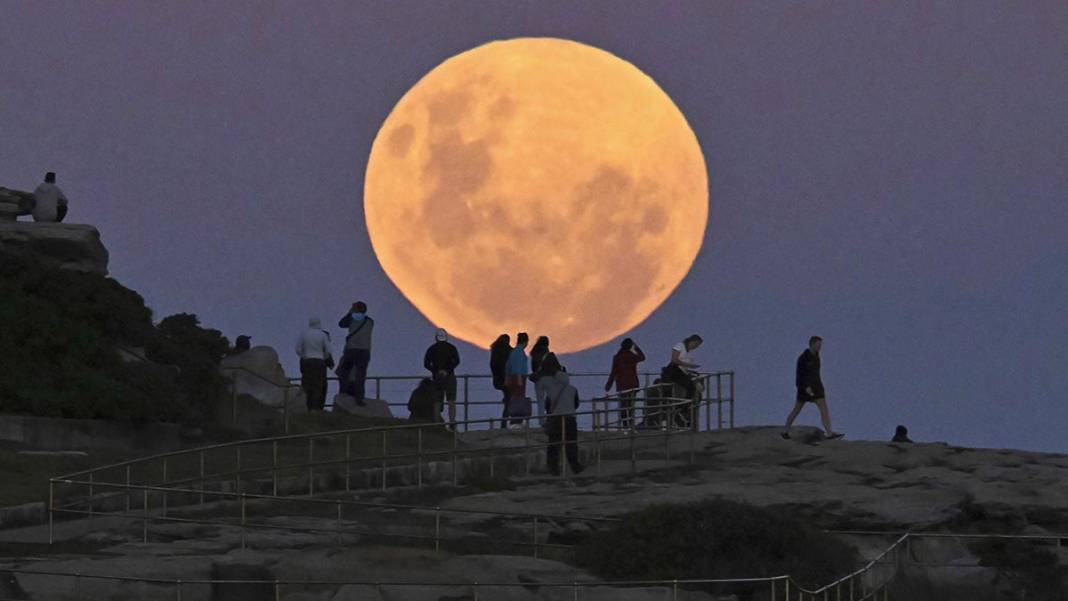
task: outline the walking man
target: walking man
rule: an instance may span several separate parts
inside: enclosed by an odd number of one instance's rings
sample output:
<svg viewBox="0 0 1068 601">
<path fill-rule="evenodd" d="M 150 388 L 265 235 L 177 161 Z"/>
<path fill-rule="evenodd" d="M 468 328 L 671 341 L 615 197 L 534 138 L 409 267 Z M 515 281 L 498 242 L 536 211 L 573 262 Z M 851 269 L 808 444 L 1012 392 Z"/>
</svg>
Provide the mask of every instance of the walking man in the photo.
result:
<svg viewBox="0 0 1068 601">
<path fill-rule="evenodd" d="M 371 355 L 371 346 L 374 321 L 367 313 L 367 305 L 362 301 L 356 301 L 338 323 L 340 327 L 348 330 L 343 355 L 336 371 L 339 378 L 341 392 L 353 397 L 357 405 L 364 406 L 366 376 Z"/>
<path fill-rule="evenodd" d="M 330 335 L 322 329 L 320 318 L 314 317 L 308 320 L 308 328 L 301 333 L 296 346 L 296 353 L 300 359 L 301 383 L 306 399 L 306 405 L 309 412 L 324 410 L 327 385 L 327 368 L 333 366 L 333 360 L 330 347 Z"/>
<path fill-rule="evenodd" d="M 806 403 L 814 403 L 819 408 L 826 438 L 831 439 L 843 438 L 843 434 L 836 433 L 832 430 L 831 419 L 825 396 L 825 392 L 820 373 L 820 352 L 823 340 L 818 336 L 812 336 L 809 341 L 809 346 L 798 358 L 796 368 L 795 382 L 797 389 L 797 395 L 794 407 L 786 420 L 786 430 L 781 434 L 784 439 L 790 439 L 789 429 Z"/>
<path fill-rule="evenodd" d="M 424 358 L 424 366 L 431 374 L 432 380 L 438 391 L 438 403 L 440 404 L 443 396 L 448 406 L 448 420 L 450 424 L 456 421 L 456 404 L 457 382 L 455 371 L 456 367 L 460 364 L 460 360 L 457 348 L 448 341 L 448 335 L 445 329 L 438 329 L 435 336 L 436 342 L 427 349 Z"/>
</svg>

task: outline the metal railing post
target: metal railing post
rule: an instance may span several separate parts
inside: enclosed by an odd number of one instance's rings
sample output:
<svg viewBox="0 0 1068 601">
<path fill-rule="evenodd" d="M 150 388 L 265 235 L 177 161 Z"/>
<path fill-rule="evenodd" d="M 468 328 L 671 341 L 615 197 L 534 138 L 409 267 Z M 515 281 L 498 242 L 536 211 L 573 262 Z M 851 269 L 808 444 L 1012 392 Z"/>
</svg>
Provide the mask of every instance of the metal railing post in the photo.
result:
<svg viewBox="0 0 1068 601">
<path fill-rule="evenodd" d="M 235 446 L 235 472 L 234 493 L 241 494 L 241 470 L 242 466 L 241 455 L 241 446 Z"/>
<path fill-rule="evenodd" d="M 278 441 L 272 441 L 272 496 L 278 496 Z"/>
<path fill-rule="evenodd" d="M 636 432 L 629 437 L 631 462 L 632 474 L 637 474 L 636 442 L 636 438 L 638 437 L 638 433 Z"/>
<path fill-rule="evenodd" d="M 93 499 L 94 489 L 93 485 L 94 481 L 94 472 L 89 472 L 88 499 L 88 522 L 91 528 L 93 516 Z"/>
<path fill-rule="evenodd" d="M 529 478 L 530 472 L 530 423 L 528 419 L 524 434 L 524 461 L 525 475 Z"/>
<path fill-rule="evenodd" d="M 382 484 L 381 486 L 383 491 L 387 490 L 387 458 L 386 460 L 387 452 L 387 430 L 382 430 L 382 457 L 381 461 L 382 469 Z"/>
<path fill-rule="evenodd" d="M 595 448 L 594 450 L 595 460 L 595 474 L 598 479 L 601 475 L 601 448 L 598 430 L 593 430 L 593 436 Z M 606 432 L 608 432 L 607 424 L 606 422 Z M 597 416 L 596 409 L 594 415 Z M 607 422 L 607 416 L 605 421 Z"/>
<path fill-rule="evenodd" d="M 717 410 L 717 429 L 723 429 L 722 400 L 722 378 L 717 374 L 716 384 L 717 392 L 716 390 Z"/>
<path fill-rule="evenodd" d="M 240 496 L 240 509 L 241 539 L 241 548 L 242 550 L 246 548 L 246 498 L 243 492 Z"/>
<path fill-rule="evenodd" d="M 730 418 L 729 427 L 733 429 L 735 425 L 734 420 L 734 399 L 735 395 L 734 378 L 734 372 L 729 372 L 729 392 L 730 396 L 729 401 Z"/>
<path fill-rule="evenodd" d="M 349 493 L 351 485 L 351 434 L 346 434 L 345 443 L 345 463 L 346 467 L 345 472 L 345 491 Z"/>
<path fill-rule="evenodd" d="M 147 543 L 148 515 L 148 491 L 146 487 L 143 491 L 143 504 L 142 525 L 143 543 Z"/>
<path fill-rule="evenodd" d="M 283 426 L 284 432 L 288 434 L 289 430 L 289 407 L 290 391 L 291 385 L 287 384 L 284 389 L 283 412 Z"/>
<path fill-rule="evenodd" d="M 457 429 L 455 427 L 453 430 L 451 454 L 452 470 L 452 481 L 454 487 L 458 485 L 458 470 L 457 457 L 458 435 Z"/>
<path fill-rule="evenodd" d="M 182 601 L 182 581 L 177 579 L 176 584 L 176 601 Z"/>
<path fill-rule="evenodd" d="M 238 409 L 236 385 L 236 372 L 231 372 L 230 375 L 231 391 L 232 413 L 232 425 L 236 427 L 238 419 Z"/>
<path fill-rule="evenodd" d="M 375 396 L 376 400 L 381 400 L 381 395 L 380 391 L 381 387 L 381 377 L 375 377 L 375 388 L 376 392 Z"/>
<path fill-rule="evenodd" d="M 678 583 L 677 579 L 674 579 L 672 585 L 672 601 L 677 601 L 678 597 Z"/>
<path fill-rule="evenodd" d="M 54 509 L 54 489 L 55 481 L 49 478 L 48 509 L 49 543 L 50 547 L 54 542 L 54 517 L 53 513 Z"/>
<path fill-rule="evenodd" d="M 464 395 L 463 399 L 464 415 L 464 432 L 469 431 L 469 420 L 470 422 L 469 413 L 469 375 L 463 375 L 464 387 Z M 454 424 L 454 429 L 456 429 Z"/>
<path fill-rule="evenodd" d="M 441 507 L 437 506 L 435 509 L 435 531 L 434 544 L 435 552 L 440 552 L 440 542 L 441 520 Z"/>
<path fill-rule="evenodd" d="M 162 463 L 162 486 L 167 488 L 168 472 L 168 461 L 166 457 L 164 457 Z M 162 516 L 167 517 L 168 492 L 164 489 L 162 496 Z"/>
<path fill-rule="evenodd" d="M 533 518 L 533 547 L 534 559 L 539 557 L 538 530 L 538 517 L 536 514 Z"/>
<path fill-rule="evenodd" d="M 309 492 L 308 490 L 309 497 L 314 497 L 314 438 L 309 437 L 308 442 L 308 464 Z"/>
<path fill-rule="evenodd" d="M 274 581 L 274 595 L 275 601 L 281 601 L 281 590 L 279 582 L 277 578 Z"/>
<path fill-rule="evenodd" d="M 422 488 L 422 469 L 423 447 L 423 428 L 419 427 L 417 430 L 417 487 Z"/>
<path fill-rule="evenodd" d="M 342 541 L 341 537 L 342 511 L 342 503 L 338 500 L 336 508 L 336 529 L 338 536 L 338 544 L 340 545 Z"/>
</svg>

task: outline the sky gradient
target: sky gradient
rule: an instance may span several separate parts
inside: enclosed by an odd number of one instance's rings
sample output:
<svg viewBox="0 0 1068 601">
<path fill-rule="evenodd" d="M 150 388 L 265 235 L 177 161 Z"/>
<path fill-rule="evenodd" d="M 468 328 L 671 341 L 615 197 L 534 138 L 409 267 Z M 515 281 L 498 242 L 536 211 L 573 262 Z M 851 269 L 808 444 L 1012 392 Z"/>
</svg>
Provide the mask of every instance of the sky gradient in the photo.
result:
<svg viewBox="0 0 1068 601">
<path fill-rule="evenodd" d="M 793 402 L 793 363 L 811 333 L 824 336 L 823 370 L 836 428 L 854 438 L 889 438 L 900 422 L 919 440 L 1068 452 L 1068 266 L 1068 3 L 1052 1 L 940 3 L 776 2 L 567 3 L 289 2 L 266 3 L 0 2 L 0 186 L 31 190 L 50 169 L 72 202 L 68 221 L 96 224 L 111 254 L 111 275 L 143 294 L 158 318 L 179 311 L 196 312 L 205 325 L 278 347 L 289 372 L 297 372 L 292 342 L 310 314 L 332 324 L 356 297 L 367 300 L 378 322 L 372 373 L 417 373 L 434 328 L 402 296 L 377 265 L 364 225 L 361 198 L 367 156 L 378 128 L 405 91 L 438 62 L 487 41 L 523 36 L 564 37 L 605 49 L 637 65 L 672 97 L 698 136 L 709 168 L 710 214 L 706 239 L 693 269 L 672 297 L 633 333 L 657 369 L 668 361 L 670 345 L 693 331 L 705 336 L 700 363 L 738 372 L 738 421 L 745 424 L 781 423 Z M 572 370 L 607 369 L 613 343 L 563 359 Z M 462 344 L 463 371 L 486 372 L 487 353 Z M 800 422 L 819 422 L 811 407 Z"/>
</svg>

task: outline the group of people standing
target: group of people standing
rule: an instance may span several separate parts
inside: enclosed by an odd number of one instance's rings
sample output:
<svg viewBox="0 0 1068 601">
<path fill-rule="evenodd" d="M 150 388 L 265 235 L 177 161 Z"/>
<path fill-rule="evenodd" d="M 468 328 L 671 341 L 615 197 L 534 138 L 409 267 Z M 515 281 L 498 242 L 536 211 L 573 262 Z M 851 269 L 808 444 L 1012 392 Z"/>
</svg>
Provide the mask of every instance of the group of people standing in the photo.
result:
<svg viewBox="0 0 1068 601">
<path fill-rule="evenodd" d="M 301 384 L 306 396 L 306 404 L 309 411 L 322 411 L 325 405 L 328 368 L 334 368 L 339 381 L 340 393 L 350 395 L 358 406 L 365 406 L 365 383 L 371 355 L 372 339 L 375 322 L 367 313 L 368 308 L 365 302 L 357 300 L 339 320 L 338 326 L 347 332 L 341 358 L 336 365 L 332 354 L 330 333 L 323 329 L 319 317 L 309 318 L 308 326 L 298 337 L 296 352 L 300 360 Z"/>
</svg>

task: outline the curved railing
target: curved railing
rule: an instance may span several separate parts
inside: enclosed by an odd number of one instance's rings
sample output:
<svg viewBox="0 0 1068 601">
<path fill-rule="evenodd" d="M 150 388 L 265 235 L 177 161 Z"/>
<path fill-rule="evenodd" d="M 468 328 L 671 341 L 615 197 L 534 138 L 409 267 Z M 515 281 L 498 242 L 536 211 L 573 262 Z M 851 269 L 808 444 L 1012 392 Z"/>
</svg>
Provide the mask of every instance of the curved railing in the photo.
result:
<svg viewBox="0 0 1068 601">
<path fill-rule="evenodd" d="M 932 533 L 908 532 L 901 535 L 886 549 L 859 569 L 825 586 L 810 590 L 798 584 L 795 578 L 788 575 L 748 578 L 634 580 L 625 581 L 503 582 L 480 582 L 476 580 L 407 582 L 346 579 L 275 579 L 267 580 L 245 579 L 177 579 L 78 573 L 18 568 L 0 568 L 0 574 L 70 579 L 80 599 L 92 599 L 82 586 L 87 582 L 104 581 L 115 584 L 150 585 L 167 588 L 173 600 L 181 601 L 185 595 L 220 585 L 256 587 L 270 598 L 280 600 L 291 590 L 314 586 L 363 586 L 373 588 L 378 593 L 387 588 L 403 590 L 408 587 L 438 587 L 451 590 L 476 600 L 491 600 L 498 591 L 531 588 L 570 592 L 570 598 L 581 601 L 587 592 L 605 588 L 624 589 L 656 589 L 667 594 L 672 601 L 678 601 L 682 592 L 717 587 L 743 586 L 748 588 L 754 600 L 769 601 L 886 601 L 890 599 L 891 585 L 911 566 L 928 567 L 928 564 L 913 561 L 909 547 L 913 540 L 929 538 L 991 539 L 1016 540 L 1053 544 L 1059 547 L 1068 534 L 1030 535 Z M 842 532 L 848 534 L 889 535 L 883 532 Z"/>
<path fill-rule="evenodd" d="M 374 507 L 435 513 L 434 548 L 444 540 L 440 530 L 442 514 L 471 513 L 459 510 L 315 498 L 317 494 L 349 492 L 354 489 L 381 488 L 406 484 L 422 487 L 425 480 L 442 480 L 445 475 L 453 486 L 505 469 L 527 476 L 540 467 L 540 453 L 550 447 L 535 424 L 537 417 L 515 418 L 522 423 L 522 442 L 501 446 L 493 436 L 489 445 L 460 444 L 460 423 L 417 423 L 286 435 L 231 442 L 149 456 L 49 479 L 49 541 L 53 541 L 56 516 L 100 517 L 117 516 L 142 520 L 145 541 L 150 521 L 188 521 L 236 526 L 243 530 L 271 526 L 247 520 L 248 505 L 266 502 L 328 506 L 335 508 L 339 526 L 346 507 Z M 590 472 L 599 475 L 604 457 L 629 459 L 632 472 L 638 471 L 639 452 L 647 452 L 652 445 L 663 445 L 663 461 L 669 465 L 682 454 L 692 463 L 696 452 L 693 435 L 700 430 L 699 412 L 704 401 L 652 396 L 652 388 L 648 393 L 647 421 L 658 417 L 658 429 L 638 429 L 632 420 L 627 429 L 607 430 L 621 425 L 620 409 L 604 405 L 574 415 L 587 417 L 599 426 L 574 441 L 587 456 Z M 222 511 L 229 502 L 235 515 L 231 521 L 209 521 L 169 515 L 178 509 L 203 506 L 210 500 Z M 532 521 L 533 541 L 515 543 L 533 546 L 535 554 L 545 545 L 539 542 L 538 521 L 565 517 L 545 514 L 478 512 Z M 673 448 L 672 439 L 689 434 L 689 451 Z M 469 425 L 484 425 L 494 420 L 468 420 Z M 559 477 L 572 477 L 565 464 Z M 568 516 L 572 519 L 602 520 L 596 517 Z"/>
</svg>

